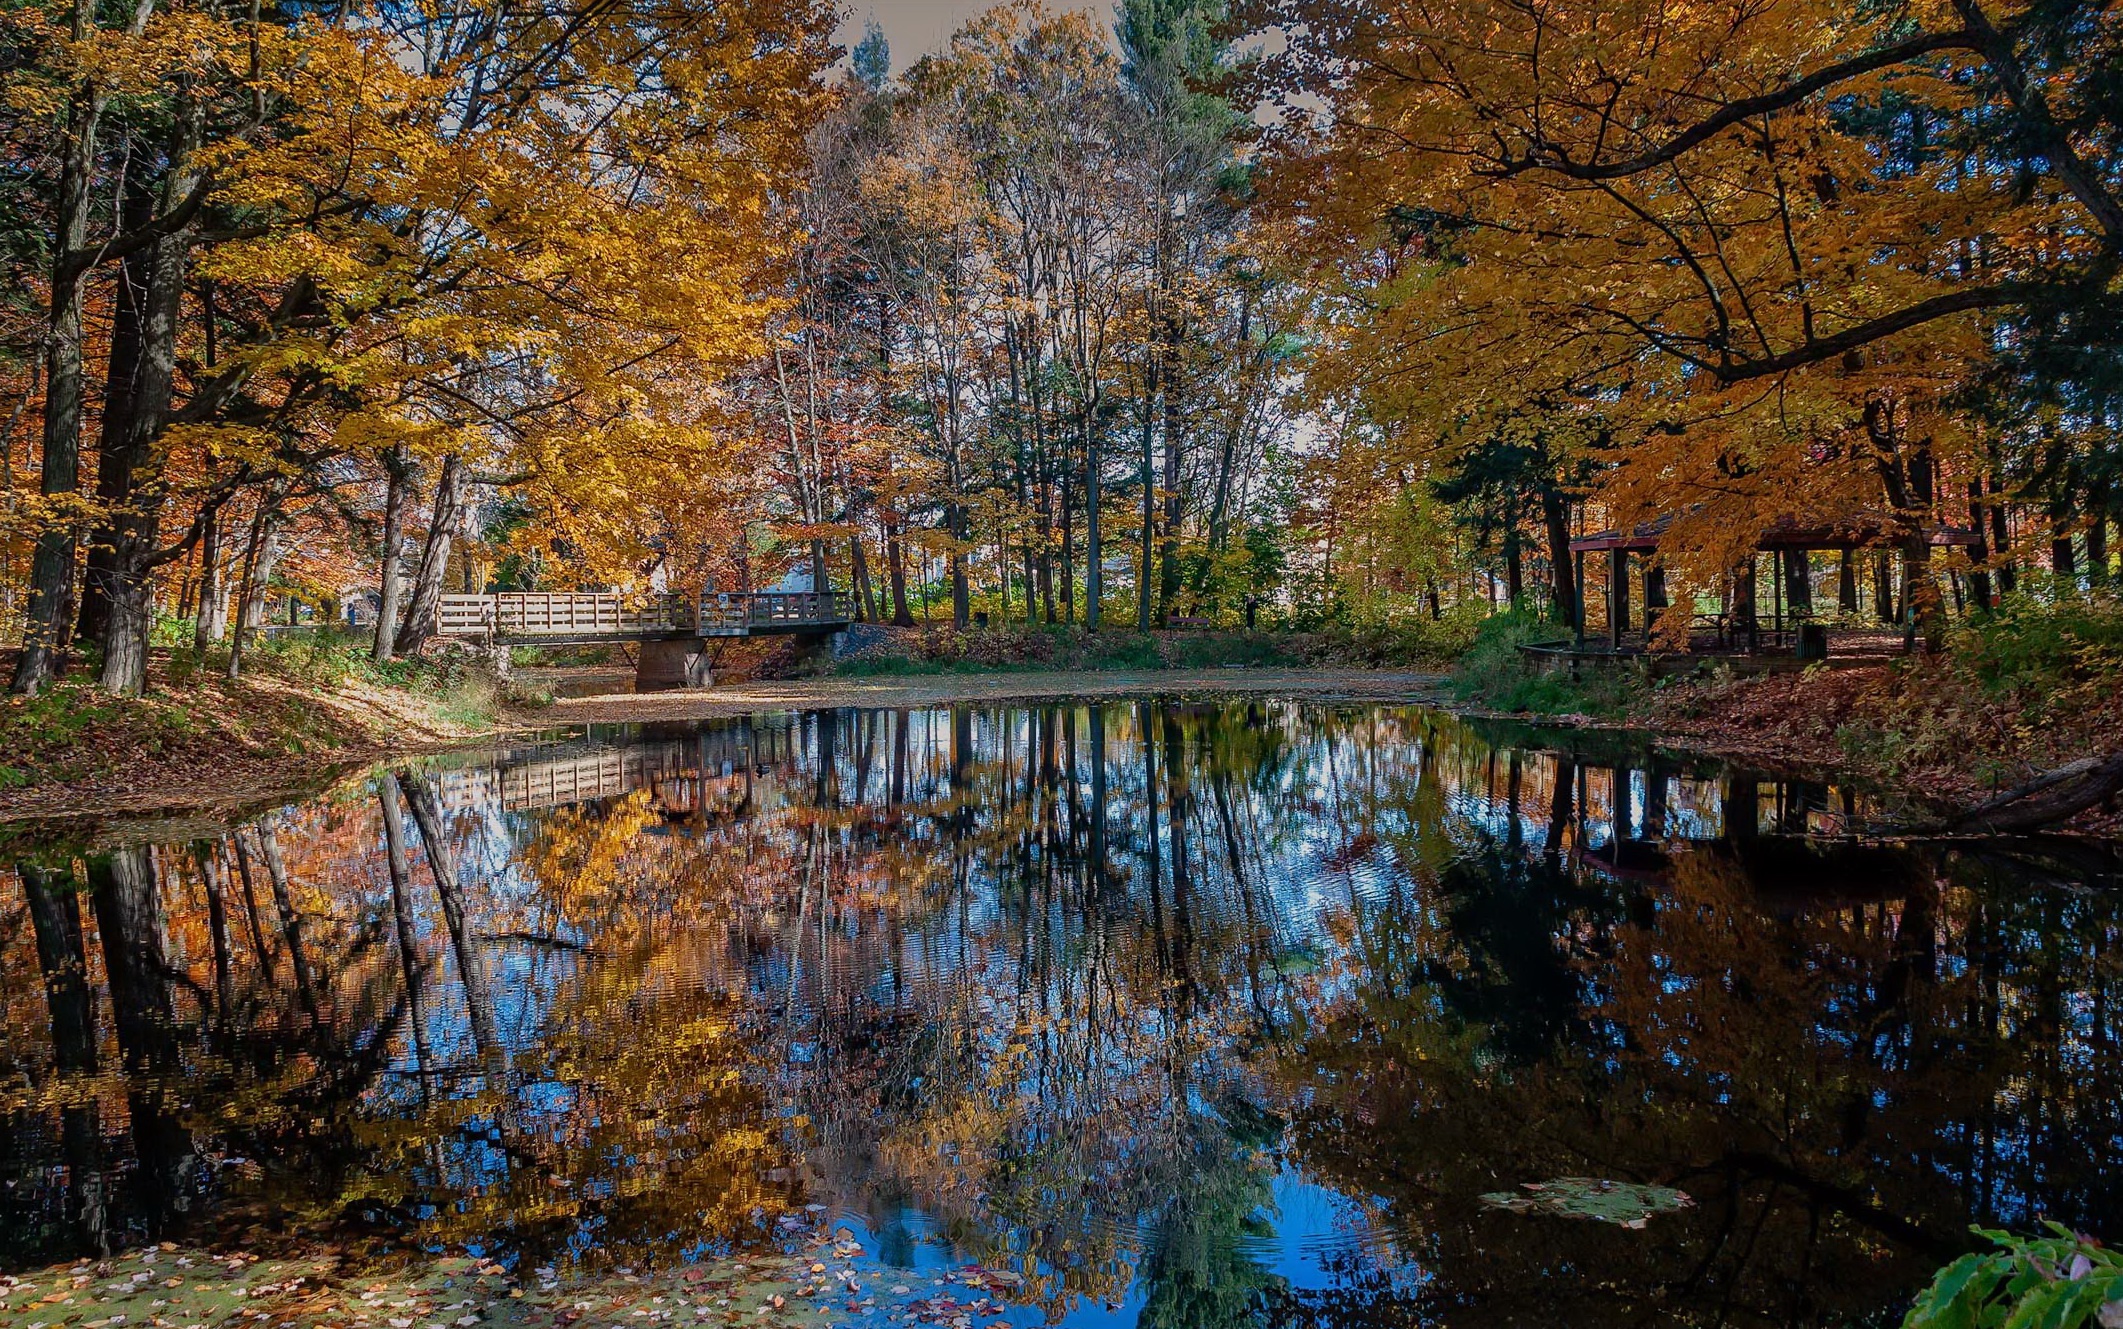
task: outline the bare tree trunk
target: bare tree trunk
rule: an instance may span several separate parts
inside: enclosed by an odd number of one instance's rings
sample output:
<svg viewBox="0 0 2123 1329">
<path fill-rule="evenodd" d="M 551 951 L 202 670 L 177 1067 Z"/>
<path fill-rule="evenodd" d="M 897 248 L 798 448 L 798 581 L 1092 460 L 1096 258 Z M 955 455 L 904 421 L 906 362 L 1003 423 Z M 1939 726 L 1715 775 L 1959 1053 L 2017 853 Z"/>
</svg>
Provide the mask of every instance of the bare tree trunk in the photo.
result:
<svg viewBox="0 0 2123 1329">
<path fill-rule="evenodd" d="M 877 598 L 861 534 L 859 528 L 849 536 L 849 548 L 851 563 L 851 579 L 854 585 L 860 616 L 865 622 L 875 622 L 879 619 Z"/>
<path fill-rule="evenodd" d="M 439 475 L 428 530 L 406 618 L 394 645 L 400 654 L 414 654 L 434 634 L 453 531 L 458 522 L 461 499 L 462 459 L 454 454 L 444 458 Z"/>
<path fill-rule="evenodd" d="M 380 562 L 379 605 L 372 650 L 373 657 L 379 664 L 393 659 L 400 608 L 405 511 L 410 478 L 410 462 L 402 444 L 383 454 L 381 459 L 386 475 L 386 505 Z"/>
<path fill-rule="evenodd" d="M 1101 462 L 1096 430 L 1092 425 L 1091 412 L 1095 407 L 1095 398 L 1092 407 L 1084 411 L 1081 432 L 1085 456 L 1084 467 L 1086 514 L 1085 624 L 1088 631 L 1097 632 L 1101 626 L 1101 604 L 1103 593 L 1103 567 Z"/>
<path fill-rule="evenodd" d="M 1161 622 L 1170 619 L 1181 584 L 1178 556 L 1180 527 L 1183 514 L 1183 403 L 1180 391 L 1179 346 L 1180 331 L 1177 320 L 1168 316 L 1163 364 L 1160 375 L 1163 391 L 1163 501 L 1159 595 L 1157 617 Z"/>
<path fill-rule="evenodd" d="M 1155 513 L 1154 454 L 1154 399 L 1156 391 L 1155 365 L 1146 365 L 1142 422 L 1140 480 L 1143 494 L 1138 557 L 1137 596 L 1137 631 L 1148 632 L 1152 622 L 1152 585 Z"/>
<path fill-rule="evenodd" d="M 232 680 L 240 678 L 242 657 L 251 631 L 257 624 L 265 587 L 277 558 L 276 547 L 279 518 L 280 486 L 275 482 L 261 490 L 237 591 L 226 676 Z"/>
<path fill-rule="evenodd" d="M 225 586 L 221 537 L 223 514 L 218 510 L 209 519 L 203 533 L 200 548 L 200 577 L 196 610 L 194 642 L 195 650 L 203 653 L 209 644 L 223 639 L 227 629 L 227 594 Z"/>
</svg>

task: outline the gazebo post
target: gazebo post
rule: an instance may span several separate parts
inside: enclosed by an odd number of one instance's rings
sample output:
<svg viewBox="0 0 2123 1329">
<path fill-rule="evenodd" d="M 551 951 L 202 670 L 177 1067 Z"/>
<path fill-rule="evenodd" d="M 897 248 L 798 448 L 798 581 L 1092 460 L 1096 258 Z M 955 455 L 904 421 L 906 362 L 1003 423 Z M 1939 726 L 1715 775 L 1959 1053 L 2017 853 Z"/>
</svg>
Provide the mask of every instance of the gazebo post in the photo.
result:
<svg viewBox="0 0 2123 1329">
<path fill-rule="evenodd" d="M 1573 613 L 1573 627 L 1576 647 L 1581 650 L 1585 645 L 1585 635 L 1587 618 L 1586 602 L 1585 555 L 1582 550 L 1574 552 Z"/>
<path fill-rule="evenodd" d="M 1610 647 L 1616 651 L 1620 650 L 1630 619 L 1628 573 L 1628 552 L 1626 548 L 1616 547 L 1610 551 L 1608 606 Z"/>
<path fill-rule="evenodd" d="M 1784 567 L 1782 550 L 1774 550 L 1772 554 L 1772 589 L 1773 629 L 1781 634 L 1784 628 Z"/>
</svg>

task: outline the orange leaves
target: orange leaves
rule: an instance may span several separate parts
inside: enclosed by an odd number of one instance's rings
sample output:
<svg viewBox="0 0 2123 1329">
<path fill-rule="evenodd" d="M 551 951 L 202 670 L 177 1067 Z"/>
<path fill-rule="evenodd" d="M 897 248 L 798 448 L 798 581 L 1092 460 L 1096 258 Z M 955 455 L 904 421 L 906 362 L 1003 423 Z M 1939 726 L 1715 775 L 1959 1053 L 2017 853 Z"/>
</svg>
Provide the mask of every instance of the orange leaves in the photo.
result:
<svg viewBox="0 0 2123 1329">
<path fill-rule="evenodd" d="M 1991 311 L 2012 309 L 2015 296 L 1985 294 L 2082 259 L 2101 231 L 2055 181 L 2025 190 L 1986 157 L 1977 111 L 1985 59 L 1947 4 L 1886 16 L 1808 0 L 1724 0 L 1686 4 L 1442 4 L 1401 0 L 1353 19 L 1316 0 L 1287 0 L 1254 15 L 1286 22 L 1336 17 L 1274 62 L 1262 85 L 1325 97 L 1333 128 L 1282 141 L 1266 188 L 1300 226 L 1301 253 L 1351 296 L 1318 371 L 1323 394 L 1357 399 L 1411 451 L 1477 437 L 1527 405 L 1597 407 L 1604 422 L 1605 505 L 1618 522 L 1688 508 L 1674 541 L 1723 560 L 1764 522 L 1799 511 L 1829 519 L 1884 501 L 1859 420 L 1887 402 L 1899 436 L 1946 464 L 1972 441 L 1952 402 L 1992 353 Z"/>
</svg>

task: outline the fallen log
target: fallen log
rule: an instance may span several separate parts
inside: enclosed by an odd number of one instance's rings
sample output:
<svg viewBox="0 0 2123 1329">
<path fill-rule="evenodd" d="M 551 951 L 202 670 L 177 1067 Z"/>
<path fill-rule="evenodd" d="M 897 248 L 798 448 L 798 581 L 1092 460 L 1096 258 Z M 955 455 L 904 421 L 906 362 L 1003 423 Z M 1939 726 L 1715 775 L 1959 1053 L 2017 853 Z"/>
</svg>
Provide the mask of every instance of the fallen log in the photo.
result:
<svg viewBox="0 0 2123 1329">
<path fill-rule="evenodd" d="M 1941 822 L 1940 829 L 1961 832 L 1996 834 L 2020 833 L 2054 826 L 2080 813 L 2114 799 L 2123 789 L 2123 750 L 2102 758 L 2084 758 L 2051 770 L 2022 785 Z"/>
</svg>

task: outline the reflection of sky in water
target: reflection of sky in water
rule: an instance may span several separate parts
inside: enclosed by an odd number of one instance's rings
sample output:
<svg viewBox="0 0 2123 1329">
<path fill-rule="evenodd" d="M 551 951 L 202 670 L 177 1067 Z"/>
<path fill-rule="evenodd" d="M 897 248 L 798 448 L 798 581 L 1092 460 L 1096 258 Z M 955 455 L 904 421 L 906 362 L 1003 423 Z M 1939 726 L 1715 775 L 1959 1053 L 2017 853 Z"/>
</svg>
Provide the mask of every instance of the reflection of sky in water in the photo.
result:
<svg viewBox="0 0 2123 1329">
<path fill-rule="evenodd" d="M 1616 746 L 1575 760 L 1420 712 L 1273 705 L 1155 711 L 1104 708 L 1105 771 L 1093 776 L 1089 710 L 842 712 L 556 744 L 446 763 L 435 775 L 467 934 L 453 937 L 412 817 L 405 821 L 418 1000 L 379 1040 L 388 1067 L 359 1094 L 363 1131 L 445 1122 L 376 1193 L 421 1223 L 504 1200 L 491 1248 L 510 1252 L 523 1206 L 560 1194 L 583 1209 L 534 1239 L 583 1258 L 643 1240 L 700 1254 L 721 1245 L 674 1215 L 629 1218 L 674 1171 L 698 1164 L 729 1131 L 756 1130 L 775 1196 L 824 1201 L 878 1259 L 920 1274 L 1010 1252 L 1053 1270 L 1045 1234 L 1070 1232 L 1135 1272 L 1070 1300 L 1070 1325 L 1133 1325 L 1159 1293 L 1162 1259 L 1184 1277 L 1261 1279 L 1282 1298 L 1465 1296 L 1470 1267 L 1498 1252 L 1476 1239 L 1472 1194 L 1556 1174 L 1726 1169 L 1719 1154 L 1769 1154 L 1756 1118 L 1808 1138 L 1786 1167 L 1827 1195 L 1849 1170 L 1902 1177 L 1894 1202 L 1947 1235 L 1973 1217 L 2102 1212 L 2123 1147 L 2111 1108 L 2079 1098 L 2075 1116 L 2047 1112 L 2048 1098 L 2118 1081 L 2117 1002 L 2094 944 L 2116 950 L 2114 906 L 2065 891 L 2046 912 L 1982 893 L 1990 868 L 1862 857 L 1750 868 L 1745 845 L 1717 844 L 1734 789 L 1752 792 L 1745 832 L 1804 823 L 1841 806 L 1838 790 L 1773 785 Z M 292 809 L 283 838 L 301 882 L 320 969 L 342 986 L 372 981 L 382 1002 L 334 1004 L 343 1021 L 376 1023 L 401 991 L 382 824 L 373 790 L 329 809 Z M 690 1020 L 729 1026 L 655 1087 L 601 1079 Z M 1565 1231 L 1543 1268 L 1605 1268 L 1598 1235 Z M 1786 1103 L 1787 1068 L 1851 1091 L 1832 1106 Z M 1964 994 L 1903 1019 L 1915 967 Z M 2032 1037 L 2044 1056 L 2007 1075 L 1980 1043 Z M 995 1154 L 962 1194 L 937 1160 L 958 1149 Z M 480 973 L 496 1046 L 483 1048 L 458 942 Z M 1900 882 L 1956 882 L 1911 923 Z M 1762 1256 L 1770 1281 L 1821 1267 L 1795 1247 Z M 1095 780 L 1105 787 L 1103 871 L 1089 859 Z M 1636 1137 L 1678 1121 L 1698 1133 L 1644 1155 Z M 1749 1204 L 1807 1193 L 1788 1177 L 1734 1201 Z M 1989 1087 L 1984 1121 L 1955 1120 L 1970 1086 Z M 753 1098 L 707 1094 L 724 1073 Z"/>
</svg>

